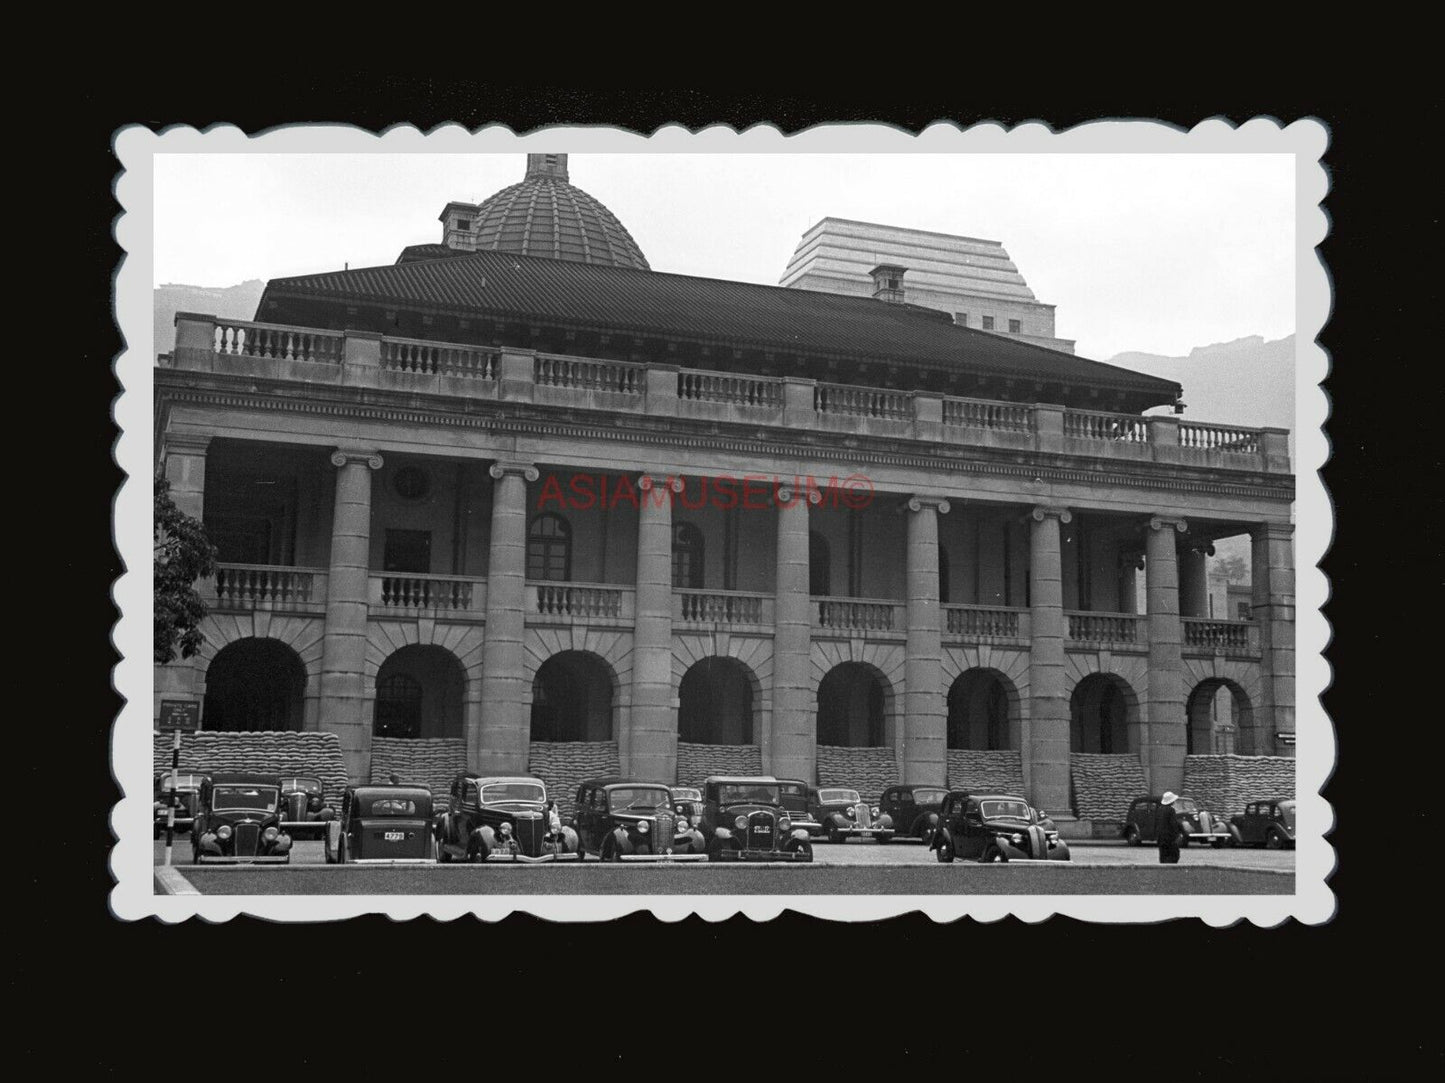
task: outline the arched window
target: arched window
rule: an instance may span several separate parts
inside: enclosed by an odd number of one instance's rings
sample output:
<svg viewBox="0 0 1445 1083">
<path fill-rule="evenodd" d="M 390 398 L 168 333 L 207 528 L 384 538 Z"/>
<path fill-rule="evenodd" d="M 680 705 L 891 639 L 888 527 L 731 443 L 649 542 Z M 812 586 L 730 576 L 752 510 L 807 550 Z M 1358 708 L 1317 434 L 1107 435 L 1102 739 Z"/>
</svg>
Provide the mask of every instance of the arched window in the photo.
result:
<svg viewBox="0 0 1445 1083">
<path fill-rule="evenodd" d="M 572 538 L 570 525 L 560 516 L 549 512 L 536 517 L 529 526 L 526 576 L 528 580 L 545 581 L 569 581 L 571 577 Z"/>
<path fill-rule="evenodd" d="M 701 589 L 704 585 L 704 539 L 699 529 L 690 523 L 683 522 L 675 525 L 673 531 L 672 556 L 672 584 L 676 588 Z"/>
<path fill-rule="evenodd" d="M 828 596 L 831 592 L 831 559 L 830 548 L 825 538 L 819 532 L 813 531 L 809 533 L 809 570 L 810 576 L 809 593 L 814 596 Z"/>
<path fill-rule="evenodd" d="M 385 737 L 415 738 L 421 733 L 422 685 L 410 675 L 401 672 L 378 678 L 376 697 L 374 725 L 374 735 Z"/>
</svg>

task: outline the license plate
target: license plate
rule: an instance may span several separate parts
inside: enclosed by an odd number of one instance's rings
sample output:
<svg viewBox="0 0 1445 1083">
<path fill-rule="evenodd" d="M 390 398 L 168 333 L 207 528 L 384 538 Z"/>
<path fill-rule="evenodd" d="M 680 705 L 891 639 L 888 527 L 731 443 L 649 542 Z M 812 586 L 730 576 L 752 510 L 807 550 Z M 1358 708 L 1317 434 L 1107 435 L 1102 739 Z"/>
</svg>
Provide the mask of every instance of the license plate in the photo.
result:
<svg viewBox="0 0 1445 1083">
<path fill-rule="evenodd" d="M 405 836 L 403 832 L 399 831 L 388 831 L 384 833 L 384 841 L 393 842 L 398 842 L 403 841 Z"/>
</svg>

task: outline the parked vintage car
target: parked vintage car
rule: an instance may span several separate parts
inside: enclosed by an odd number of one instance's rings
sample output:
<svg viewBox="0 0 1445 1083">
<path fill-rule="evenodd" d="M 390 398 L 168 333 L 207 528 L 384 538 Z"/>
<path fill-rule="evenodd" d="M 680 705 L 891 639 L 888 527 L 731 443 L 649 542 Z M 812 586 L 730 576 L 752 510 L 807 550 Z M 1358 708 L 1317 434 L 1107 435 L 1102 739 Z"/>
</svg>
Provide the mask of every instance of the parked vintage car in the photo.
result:
<svg viewBox="0 0 1445 1083">
<path fill-rule="evenodd" d="M 882 813 L 879 806 L 871 806 L 862 800 L 857 790 L 843 787 L 811 787 L 809 791 L 809 812 L 820 823 L 829 843 L 844 843 L 850 838 L 876 839 L 880 844 L 891 841 L 895 833 L 892 819 Z"/>
<path fill-rule="evenodd" d="M 1228 827 L 1234 844 L 1244 846 L 1263 846 L 1269 849 L 1294 849 L 1296 838 L 1296 801 L 1292 798 L 1277 798 L 1251 802 L 1242 814 L 1231 817 Z"/>
<path fill-rule="evenodd" d="M 880 798 L 879 807 L 880 816 L 888 816 L 893 826 L 896 839 L 916 839 L 925 844 L 930 842 L 936 829 L 943 800 L 948 792 L 945 787 L 899 784 L 886 789 Z"/>
<path fill-rule="evenodd" d="M 337 817 L 337 812 L 326 803 L 323 785 L 319 777 L 306 775 L 283 775 L 280 779 L 281 788 L 283 827 L 295 837 L 303 835 L 324 836 L 327 830 L 326 824 Z"/>
<path fill-rule="evenodd" d="M 700 824 L 703 808 L 702 790 L 694 787 L 687 787 L 675 786 L 670 788 L 671 797 L 674 803 L 674 811 L 681 817 L 686 817 L 689 823 L 695 827 Z"/>
<path fill-rule="evenodd" d="M 384 864 L 431 864 L 436 858 L 433 821 L 433 795 L 428 787 L 416 785 L 386 785 L 371 784 L 349 786 L 342 795 L 340 816 L 326 822 L 326 860 L 331 863 Z"/>
<path fill-rule="evenodd" d="M 573 826 L 579 839 L 581 855 L 593 854 L 605 861 L 701 861 L 707 858 L 704 837 L 686 816 L 674 812 L 672 795 L 666 784 L 610 777 L 585 780 L 577 790 Z"/>
<path fill-rule="evenodd" d="M 930 844 L 940 862 L 951 862 L 958 858 L 973 859 L 983 862 L 1002 862 L 1028 860 L 1047 861 L 1071 861 L 1068 847 L 1056 830 L 1048 830 L 1038 821 L 1034 811 L 1022 797 L 1004 794 L 973 794 L 956 789 L 945 796 L 939 815 L 939 822 Z"/>
<path fill-rule="evenodd" d="M 1206 810 L 1201 809 L 1192 798 L 1179 796 L 1173 805 L 1185 834 L 1180 844 L 1187 847 L 1190 843 L 1207 844 L 1219 849 L 1230 842 L 1232 837 L 1224 820 Z M 1157 842 L 1155 824 L 1160 802 L 1160 794 L 1136 798 L 1128 811 L 1121 835 L 1131 846 Z"/>
<path fill-rule="evenodd" d="M 174 826 L 177 830 L 190 828 L 197 810 L 201 785 L 207 776 L 201 773 L 177 772 L 175 785 L 176 799 Z M 169 798 L 172 783 L 170 770 L 168 770 L 155 776 L 153 794 L 154 838 L 159 838 L 165 832 L 168 820 Z"/>
<path fill-rule="evenodd" d="M 217 773 L 203 779 L 199 791 L 197 809 L 191 832 L 193 863 L 289 863 L 293 838 L 281 828 L 280 783 L 276 776 L 250 773 Z"/>
<path fill-rule="evenodd" d="M 780 779 L 779 783 L 783 807 L 787 812 L 794 827 L 806 830 L 811 838 L 823 835 L 823 826 L 814 816 L 809 808 L 809 784 L 802 780 L 794 779 Z"/>
<path fill-rule="evenodd" d="M 538 778 L 482 776 L 471 772 L 457 775 L 452 784 L 450 809 L 436 818 L 437 859 L 443 863 L 458 860 L 477 862 L 545 862 L 580 859 L 579 840 L 575 829 L 562 823 L 554 805 L 548 799 L 545 784 Z"/>
<path fill-rule="evenodd" d="M 806 830 L 794 826 L 782 803 L 779 780 L 770 776 L 743 777 L 714 776 L 705 780 L 703 821 L 700 829 L 707 842 L 709 859 L 720 861 L 813 861 L 813 849 Z"/>
</svg>

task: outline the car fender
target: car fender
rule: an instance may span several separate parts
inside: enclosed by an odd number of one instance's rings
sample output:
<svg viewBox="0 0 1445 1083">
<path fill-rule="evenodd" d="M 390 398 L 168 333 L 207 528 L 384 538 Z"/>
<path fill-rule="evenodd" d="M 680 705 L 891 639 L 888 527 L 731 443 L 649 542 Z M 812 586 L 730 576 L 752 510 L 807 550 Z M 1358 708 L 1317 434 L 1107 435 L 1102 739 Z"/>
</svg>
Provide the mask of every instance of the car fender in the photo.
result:
<svg viewBox="0 0 1445 1083">
<path fill-rule="evenodd" d="M 915 821 L 911 829 L 910 833 L 914 834 L 918 833 L 921 829 L 926 829 L 931 833 L 937 831 L 938 821 L 938 814 L 934 813 L 926 813 L 920 815 Z"/>
<path fill-rule="evenodd" d="M 929 842 L 929 850 L 933 850 L 938 849 L 941 842 L 947 840 L 952 846 L 952 835 L 948 828 L 944 827 L 936 827 Z M 954 846 L 955 853 L 958 847 Z"/>
<path fill-rule="evenodd" d="M 559 834 L 560 844 L 563 852 L 571 853 L 580 851 L 580 839 L 575 829 L 570 826 L 563 825 Z"/>
<path fill-rule="evenodd" d="M 891 829 L 893 826 L 893 819 L 888 813 L 880 813 L 875 822 L 874 826 L 883 829 Z"/>
<path fill-rule="evenodd" d="M 630 854 L 634 852 L 634 847 L 629 837 L 627 832 L 624 828 L 618 827 L 611 832 L 617 850 L 624 854 Z"/>
<path fill-rule="evenodd" d="M 491 825 L 483 825 L 473 830 L 472 837 L 480 839 L 488 851 L 496 846 L 496 831 Z"/>
<path fill-rule="evenodd" d="M 1238 825 L 1231 821 L 1228 825 L 1228 829 L 1231 840 L 1235 846 L 1240 846 L 1244 844 L 1242 833 Z"/>
<path fill-rule="evenodd" d="M 714 830 L 715 837 L 721 840 L 732 839 L 732 833 L 727 827 L 719 826 Z"/>
<path fill-rule="evenodd" d="M 195 843 L 203 853 L 215 855 L 221 855 L 222 851 L 216 836 L 213 832 L 206 832 L 196 839 Z"/>
<path fill-rule="evenodd" d="M 840 828 L 848 828 L 852 823 L 841 812 L 833 812 L 828 815 L 826 823 L 834 825 Z"/>
</svg>

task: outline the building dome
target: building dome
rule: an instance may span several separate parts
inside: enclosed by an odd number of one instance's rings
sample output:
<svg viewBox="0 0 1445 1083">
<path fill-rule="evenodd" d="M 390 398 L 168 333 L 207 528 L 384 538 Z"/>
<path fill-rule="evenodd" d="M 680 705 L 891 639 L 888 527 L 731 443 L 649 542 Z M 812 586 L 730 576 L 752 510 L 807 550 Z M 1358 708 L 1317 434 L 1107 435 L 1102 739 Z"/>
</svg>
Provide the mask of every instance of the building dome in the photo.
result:
<svg viewBox="0 0 1445 1083">
<path fill-rule="evenodd" d="M 568 182 L 567 155 L 529 154 L 524 181 L 497 192 L 477 206 L 475 219 L 469 224 L 475 250 L 489 250 L 649 271 L 649 263 L 626 228 L 604 204 Z"/>
</svg>

